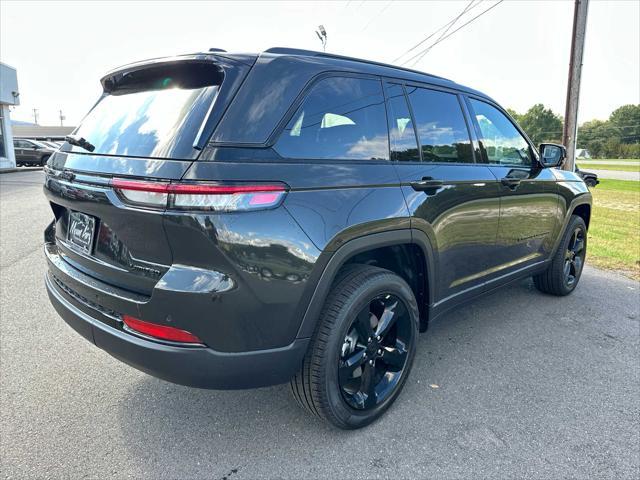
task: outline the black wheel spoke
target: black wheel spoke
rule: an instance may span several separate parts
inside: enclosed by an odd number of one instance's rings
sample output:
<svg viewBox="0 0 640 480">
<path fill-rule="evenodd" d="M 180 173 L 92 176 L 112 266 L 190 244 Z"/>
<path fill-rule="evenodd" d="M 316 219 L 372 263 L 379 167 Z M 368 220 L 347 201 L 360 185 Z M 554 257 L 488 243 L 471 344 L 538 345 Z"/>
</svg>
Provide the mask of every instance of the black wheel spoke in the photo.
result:
<svg viewBox="0 0 640 480">
<path fill-rule="evenodd" d="M 363 349 L 351 354 L 347 359 L 342 362 L 339 368 L 339 375 L 341 384 L 344 384 L 350 380 L 354 378 L 354 372 L 364 363 L 366 356 L 366 351 Z"/>
<path fill-rule="evenodd" d="M 584 240 L 579 238 L 580 239 L 577 239 L 572 249 L 575 254 L 579 254 L 584 248 Z"/>
<path fill-rule="evenodd" d="M 580 257 L 576 256 L 573 263 L 574 267 L 574 276 L 577 276 L 581 270 L 582 269 L 583 261 L 582 257 Z"/>
<path fill-rule="evenodd" d="M 363 405 L 365 409 L 373 407 L 376 403 L 375 382 L 375 366 L 369 363 L 365 364 L 365 365 L 362 377 L 361 391 L 363 400 Z"/>
<path fill-rule="evenodd" d="M 571 236 L 571 238 L 569 244 L 569 249 L 572 250 L 576 240 L 577 236 L 577 231 L 574 231 Z"/>
<path fill-rule="evenodd" d="M 382 357 L 381 355 L 381 360 L 386 364 L 397 369 L 401 369 L 404 365 L 407 354 L 406 348 L 402 342 L 398 341 L 394 347 L 384 347 Z"/>
<path fill-rule="evenodd" d="M 571 269 L 571 264 L 572 264 L 571 260 L 566 260 L 564 266 L 564 275 L 567 279 L 570 275 Z"/>
<path fill-rule="evenodd" d="M 364 308 L 358 315 L 356 319 L 355 326 L 357 332 L 359 337 L 364 344 L 374 335 L 373 329 L 371 325 L 371 314 L 368 308 Z"/>
<path fill-rule="evenodd" d="M 386 306 L 381 316 L 375 332 L 376 336 L 384 337 L 388 332 L 394 323 L 397 317 L 395 310 L 398 305 L 397 301 L 392 304 L 388 306 Z"/>
</svg>

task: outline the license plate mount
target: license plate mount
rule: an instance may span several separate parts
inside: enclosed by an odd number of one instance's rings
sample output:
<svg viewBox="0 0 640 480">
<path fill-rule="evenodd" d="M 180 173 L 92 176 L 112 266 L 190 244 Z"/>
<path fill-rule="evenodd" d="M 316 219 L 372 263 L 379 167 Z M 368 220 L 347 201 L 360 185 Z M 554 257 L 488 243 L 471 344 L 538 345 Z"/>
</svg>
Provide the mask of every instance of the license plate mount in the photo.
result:
<svg viewBox="0 0 640 480">
<path fill-rule="evenodd" d="M 68 239 L 69 243 L 76 249 L 85 254 L 90 255 L 92 251 L 95 229 L 96 218 L 83 213 L 71 211 L 69 216 Z"/>
</svg>

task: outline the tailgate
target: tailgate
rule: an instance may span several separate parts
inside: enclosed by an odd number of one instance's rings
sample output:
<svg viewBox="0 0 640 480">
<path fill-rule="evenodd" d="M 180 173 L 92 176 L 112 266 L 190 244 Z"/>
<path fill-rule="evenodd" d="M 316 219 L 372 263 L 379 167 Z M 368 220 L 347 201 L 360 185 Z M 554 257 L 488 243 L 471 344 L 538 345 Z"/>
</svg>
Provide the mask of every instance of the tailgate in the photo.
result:
<svg viewBox="0 0 640 480">
<path fill-rule="evenodd" d="M 171 264 L 172 258 L 171 251 L 164 230 L 162 212 L 130 207 L 123 202 L 109 185 L 111 178 L 135 174 L 149 180 L 148 170 L 154 171 L 154 178 L 170 180 L 180 179 L 192 161 L 152 160 L 112 157 L 97 157 L 58 153 L 47 169 L 44 188 L 55 216 L 55 242 L 63 259 L 84 273 L 110 284 L 136 292 L 148 295 Z M 85 172 L 98 165 L 101 173 Z"/>
</svg>

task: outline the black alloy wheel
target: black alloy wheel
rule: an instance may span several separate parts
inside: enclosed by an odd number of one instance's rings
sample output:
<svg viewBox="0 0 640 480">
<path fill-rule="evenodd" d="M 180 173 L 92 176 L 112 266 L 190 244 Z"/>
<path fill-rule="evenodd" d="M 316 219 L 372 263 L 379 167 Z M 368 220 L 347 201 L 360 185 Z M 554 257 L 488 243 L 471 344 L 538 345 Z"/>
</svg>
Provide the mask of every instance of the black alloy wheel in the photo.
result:
<svg viewBox="0 0 640 480">
<path fill-rule="evenodd" d="M 565 253 L 565 260 L 563 272 L 566 285 L 571 288 L 575 283 L 583 268 L 586 249 L 585 248 L 585 231 L 579 226 L 574 228 Z"/>
<path fill-rule="evenodd" d="M 564 232 L 559 245 L 546 270 L 533 276 L 534 283 L 537 289 L 545 293 L 560 296 L 568 295 L 575 289 L 579 281 L 585 263 L 587 247 L 587 227 L 584 219 L 577 215 L 572 215 Z"/>
<path fill-rule="evenodd" d="M 355 317 L 342 346 L 339 364 L 339 382 L 343 397 L 352 408 L 360 410 L 370 409 L 385 401 L 397 386 L 403 373 L 408 355 L 408 346 L 413 340 L 412 336 L 411 319 L 403 301 L 393 294 L 383 294 L 375 297 Z"/>
<path fill-rule="evenodd" d="M 369 265 L 353 264 L 345 266 L 333 284 L 324 306 L 301 368 L 290 382 L 292 393 L 297 402 L 309 412 L 343 429 L 354 429 L 366 426 L 381 416 L 399 396 L 410 373 L 416 350 L 420 312 L 414 293 L 406 281 L 392 271 Z"/>
</svg>

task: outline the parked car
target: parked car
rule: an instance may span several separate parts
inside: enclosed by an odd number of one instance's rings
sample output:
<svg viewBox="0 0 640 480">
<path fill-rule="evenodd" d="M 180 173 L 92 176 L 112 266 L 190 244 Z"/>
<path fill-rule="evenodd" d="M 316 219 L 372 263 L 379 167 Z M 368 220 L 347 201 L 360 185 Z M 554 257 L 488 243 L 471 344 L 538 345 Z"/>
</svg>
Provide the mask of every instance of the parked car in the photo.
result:
<svg viewBox="0 0 640 480">
<path fill-rule="evenodd" d="M 43 166 L 56 149 L 50 146 L 38 141 L 27 139 L 14 139 L 14 149 L 17 166 L 28 165 L 38 165 Z"/>
<path fill-rule="evenodd" d="M 575 171 L 583 180 L 588 187 L 595 187 L 599 182 L 597 174 L 579 169 L 578 165 L 576 163 L 575 167 Z"/>
<path fill-rule="evenodd" d="M 61 146 L 61 143 L 57 143 L 53 141 L 48 141 L 40 140 L 39 143 L 41 143 L 50 147 L 56 150 Z"/>
<path fill-rule="evenodd" d="M 553 169 L 564 161 L 564 147 L 545 143 L 538 150 L 499 104 L 482 93 L 437 76 L 363 60 L 301 50 L 276 48 L 257 55 L 210 52 L 136 63 L 112 71 L 102 78 L 103 96 L 46 168 L 45 191 L 55 218 L 45 232 L 46 284 L 51 302 L 66 322 L 86 339 L 129 365 L 168 381 L 201 388 L 238 389 L 289 382 L 294 397 L 305 409 L 341 428 L 359 428 L 378 418 L 398 397 L 413 364 L 419 331 L 449 310 L 504 285 L 531 275 L 540 291 L 559 296 L 570 294 L 579 282 L 585 258 L 592 195 L 576 173 Z"/>
</svg>

